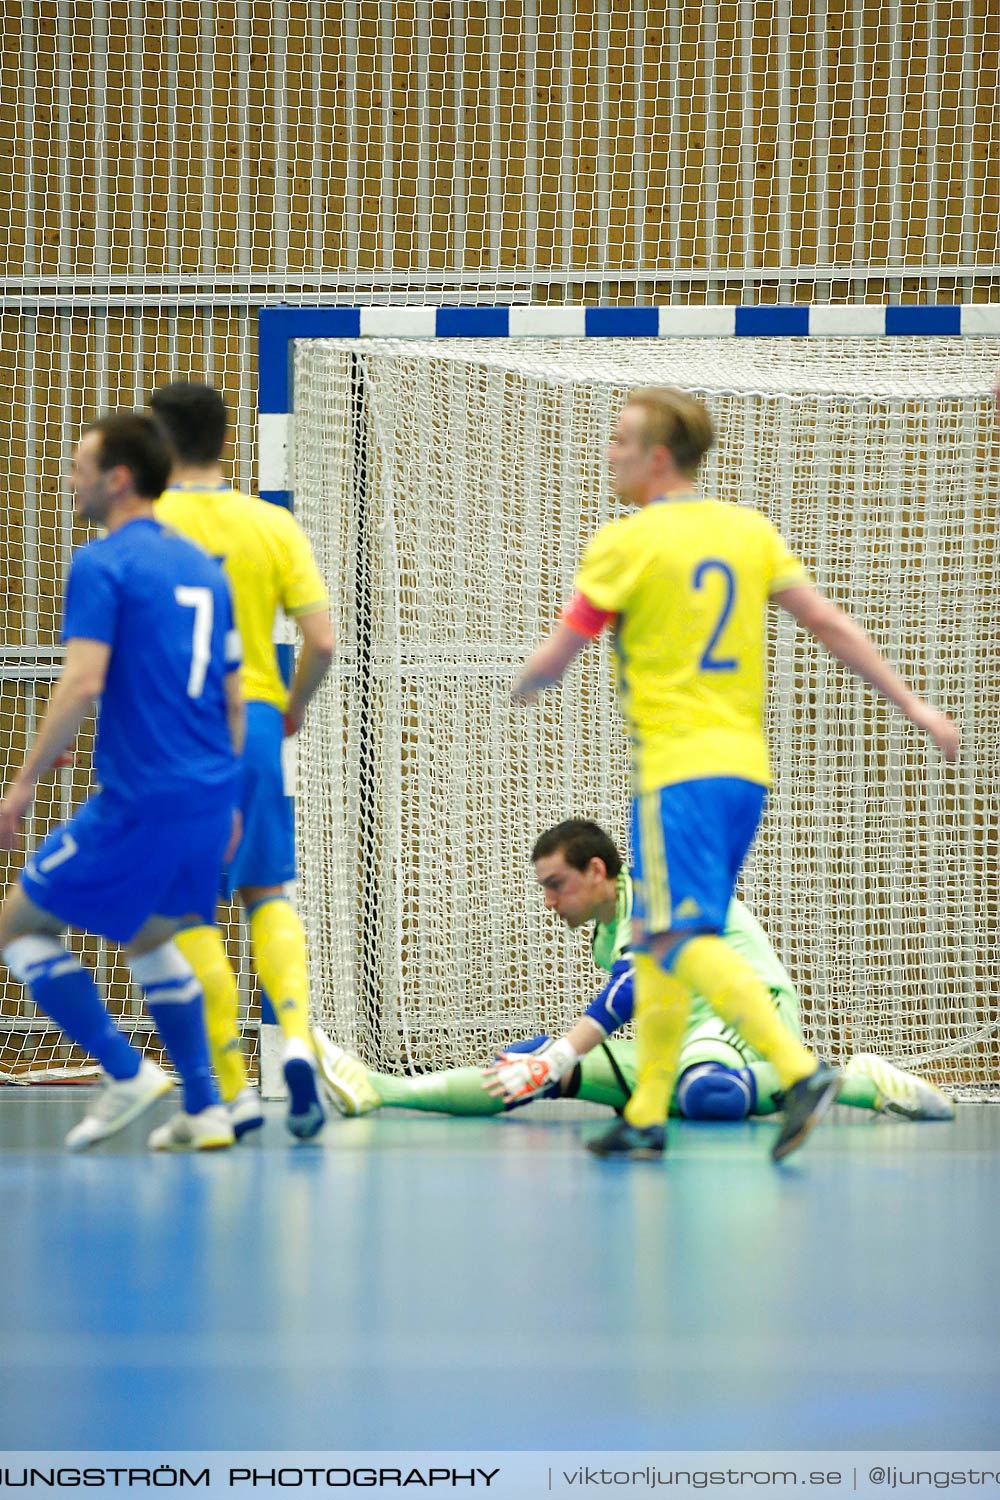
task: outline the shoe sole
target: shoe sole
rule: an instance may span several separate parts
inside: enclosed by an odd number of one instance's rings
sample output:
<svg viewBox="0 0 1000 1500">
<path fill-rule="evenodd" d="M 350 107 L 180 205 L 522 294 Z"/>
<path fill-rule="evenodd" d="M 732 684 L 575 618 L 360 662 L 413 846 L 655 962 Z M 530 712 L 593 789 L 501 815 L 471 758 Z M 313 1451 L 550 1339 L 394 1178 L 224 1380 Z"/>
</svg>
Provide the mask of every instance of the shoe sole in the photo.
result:
<svg viewBox="0 0 1000 1500">
<path fill-rule="evenodd" d="M 257 1117 L 239 1122 L 233 1122 L 233 1132 L 235 1140 L 240 1140 L 244 1135 L 260 1129 L 264 1126 L 265 1122 L 264 1116 L 262 1115 Z"/>
<path fill-rule="evenodd" d="M 940 1106 L 925 1107 L 920 1105 L 910 1108 L 898 1103 L 884 1099 L 883 1111 L 912 1121 L 935 1122 L 951 1121 L 955 1119 L 954 1107 L 947 1103 Z"/>
<path fill-rule="evenodd" d="M 777 1162 L 783 1160 L 802 1145 L 815 1126 L 819 1124 L 836 1100 L 841 1080 L 839 1076 L 830 1081 L 795 1134 L 776 1144 L 772 1151 L 772 1161 Z"/>
<path fill-rule="evenodd" d="M 72 1142 L 67 1138 L 65 1142 L 66 1149 L 72 1152 L 82 1151 L 111 1138 L 136 1120 L 149 1108 L 173 1089 L 174 1085 L 171 1079 L 165 1077 L 155 1092 L 134 1103 L 129 1110 L 100 1135 L 90 1136 L 83 1140 Z"/>
<path fill-rule="evenodd" d="M 319 1060 L 319 1073 L 331 1107 L 338 1113 L 345 1117 L 352 1117 L 359 1113 L 356 1099 L 324 1064 L 322 1055 Z"/>
<path fill-rule="evenodd" d="M 283 1071 L 289 1094 L 290 1104 L 286 1123 L 290 1132 L 299 1139 L 311 1139 L 321 1130 L 325 1122 L 325 1115 L 318 1095 L 315 1070 L 308 1060 L 294 1057 L 285 1063 Z"/>
<path fill-rule="evenodd" d="M 856 1075 L 871 1082 L 878 1090 L 877 1110 L 882 1113 L 889 1113 L 914 1121 L 946 1121 L 955 1119 L 954 1104 L 947 1096 L 927 1080 L 888 1065 L 872 1054 L 858 1054 L 847 1067 L 846 1076 Z M 915 1103 L 907 1103 L 901 1091 L 907 1087 L 916 1097 Z M 893 1089 L 899 1089 L 900 1093 L 893 1097 Z"/>
<path fill-rule="evenodd" d="M 330 1107 L 344 1118 L 355 1118 L 371 1112 L 380 1107 L 381 1101 L 364 1105 L 358 1095 L 348 1083 L 340 1077 L 336 1070 L 338 1061 L 347 1054 L 333 1044 L 320 1028 L 314 1028 L 312 1035 L 317 1058 L 318 1070 Z M 329 1058 L 328 1051 L 339 1051 L 340 1057 Z"/>
<path fill-rule="evenodd" d="M 224 1149 L 234 1144 L 234 1137 L 218 1137 L 196 1142 L 169 1142 L 149 1146 L 150 1150 L 156 1152 L 170 1152 L 181 1153 Z"/>
<path fill-rule="evenodd" d="M 364 1101 L 342 1080 L 325 1067 L 321 1057 L 319 1065 L 319 1070 L 329 1103 L 334 1110 L 345 1118 L 358 1118 L 373 1112 L 381 1107 L 381 1100 Z"/>
<path fill-rule="evenodd" d="M 665 1154 L 665 1147 L 639 1146 L 622 1149 L 604 1149 L 596 1142 L 587 1142 L 587 1150 L 600 1159 L 626 1158 L 638 1161 L 644 1160 L 657 1161 L 662 1160 Z"/>
</svg>

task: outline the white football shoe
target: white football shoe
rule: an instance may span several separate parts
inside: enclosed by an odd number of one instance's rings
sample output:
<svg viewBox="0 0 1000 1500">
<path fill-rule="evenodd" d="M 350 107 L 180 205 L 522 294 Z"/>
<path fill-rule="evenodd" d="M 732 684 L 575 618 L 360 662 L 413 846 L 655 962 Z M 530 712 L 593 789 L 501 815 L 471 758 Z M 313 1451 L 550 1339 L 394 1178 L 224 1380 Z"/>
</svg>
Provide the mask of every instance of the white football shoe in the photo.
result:
<svg viewBox="0 0 1000 1500">
<path fill-rule="evenodd" d="M 354 1117 L 364 1115 L 381 1108 L 382 1100 L 372 1083 L 367 1070 L 361 1060 L 333 1042 L 322 1028 L 316 1026 L 311 1029 L 321 1075 L 331 1104 L 344 1116 Z"/>
<path fill-rule="evenodd" d="M 265 1120 L 259 1091 L 248 1085 L 241 1090 L 226 1106 L 236 1139 L 240 1139 L 243 1135 L 263 1127 Z"/>
<path fill-rule="evenodd" d="M 121 1131 L 174 1086 L 173 1081 L 158 1065 L 144 1058 L 136 1075 L 128 1080 L 115 1080 L 105 1073 L 103 1086 L 84 1118 L 68 1132 L 64 1143 L 70 1151 L 81 1151 Z"/>
<path fill-rule="evenodd" d="M 954 1104 L 944 1093 L 926 1079 L 900 1069 L 873 1054 L 860 1053 L 850 1057 L 844 1071 L 846 1077 L 861 1077 L 873 1083 L 878 1091 L 877 1108 L 882 1111 L 895 1113 L 913 1120 L 953 1120 L 955 1115 Z"/>
<path fill-rule="evenodd" d="M 219 1104 L 208 1107 L 193 1115 L 180 1111 L 164 1125 L 154 1130 L 148 1138 L 149 1149 L 156 1151 L 187 1151 L 223 1149 L 234 1145 L 235 1135 L 227 1106 Z"/>
</svg>

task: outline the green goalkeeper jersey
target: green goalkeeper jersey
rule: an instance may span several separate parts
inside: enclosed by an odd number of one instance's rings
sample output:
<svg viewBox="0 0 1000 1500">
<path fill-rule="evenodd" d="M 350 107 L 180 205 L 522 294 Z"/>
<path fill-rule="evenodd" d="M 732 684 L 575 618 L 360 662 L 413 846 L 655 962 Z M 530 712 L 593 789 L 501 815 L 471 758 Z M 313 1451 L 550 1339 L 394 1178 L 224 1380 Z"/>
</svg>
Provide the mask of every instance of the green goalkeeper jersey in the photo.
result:
<svg viewBox="0 0 1000 1500">
<path fill-rule="evenodd" d="M 798 1033 L 798 999 L 794 984 L 781 963 L 760 923 L 739 899 L 733 898 L 728 909 L 723 940 L 746 961 L 773 996 L 784 1021 Z M 631 942 L 632 884 L 630 873 L 623 867 L 617 878 L 615 918 L 610 922 L 595 924 L 591 941 L 595 965 L 609 972 L 628 956 Z M 715 1011 L 701 995 L 695 993 L 692 1003 L 691 1026 L 703 1018 L 714 1017 Z"/>
<path fill-rule="evenodd" d="M 611 972 L 615 964 L 627 956 L 631 941 L 631 923 L 633 904 L 633 886 L 629 871 L 623 866 L 616 879 L 616 906 L 614 919 L 609 923 L 595 922 L 591 940 L 593 959 L 598 967 Z"/>
</svg>

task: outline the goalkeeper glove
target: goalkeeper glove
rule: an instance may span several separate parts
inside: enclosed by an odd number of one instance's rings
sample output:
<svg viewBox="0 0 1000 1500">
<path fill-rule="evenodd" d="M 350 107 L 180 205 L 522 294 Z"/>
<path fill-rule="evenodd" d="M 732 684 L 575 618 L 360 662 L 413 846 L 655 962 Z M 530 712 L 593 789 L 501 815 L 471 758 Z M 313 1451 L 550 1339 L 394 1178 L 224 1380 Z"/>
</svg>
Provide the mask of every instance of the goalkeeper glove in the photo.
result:
<svg viewBox="0 0 1000 1500">
<path fill-rule="evenodd" d="M 527 1054 L 502 1054 L 496 1065 L 486 1072 L 491 1082 L 487 1090 L 496 1097 L 503 1097 L 507 1103 L 525 1102 L 559 1081 L 578 1062 L 578 1054 L 565 1037 L 551 1043 L 539 1052 Z"/>
</svg>

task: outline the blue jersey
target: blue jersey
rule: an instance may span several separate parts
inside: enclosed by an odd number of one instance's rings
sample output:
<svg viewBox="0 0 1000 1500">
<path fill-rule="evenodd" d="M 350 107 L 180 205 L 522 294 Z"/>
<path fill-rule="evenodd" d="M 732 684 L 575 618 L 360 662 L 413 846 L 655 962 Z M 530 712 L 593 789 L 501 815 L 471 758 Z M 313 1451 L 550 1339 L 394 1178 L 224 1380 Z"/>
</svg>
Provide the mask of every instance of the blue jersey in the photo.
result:
<svg viewBox="0 0 1000 1500">
<path fill-rule="evenodd" d="M 94 770 L 107 795 L 151 811 L 170 808 L 188 815 L 235 800 L 238 766 L 227 724 L 224 676 L 240 665 L 240 641 L 234 627 L 229 587 L 220 566 L 202 550 L 152 519 L 138 518 L 75 552 L 66 589 L 63 640 L 90 639 L 110 645 L 111 653 L 99 714 Z"/>
</svg>

